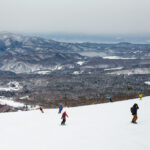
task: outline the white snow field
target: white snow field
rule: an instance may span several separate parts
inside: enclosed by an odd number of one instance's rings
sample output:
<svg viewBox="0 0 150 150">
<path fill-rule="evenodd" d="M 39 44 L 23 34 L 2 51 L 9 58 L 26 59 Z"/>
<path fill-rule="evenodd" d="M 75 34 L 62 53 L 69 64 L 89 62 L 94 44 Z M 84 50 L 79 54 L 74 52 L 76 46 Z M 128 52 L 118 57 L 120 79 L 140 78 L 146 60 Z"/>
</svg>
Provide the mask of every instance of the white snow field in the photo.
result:
<svg viewBox="0 0 150 150">
<path fill-rule="evenodd" d="M 59 114 L 57 109 L 45 109 L 43 115 L 39 110 L 26 112 L 4 113 L 0 113 L 0 149 L 3 150 L 150 150 L 150 97 L 144 97 L 142 100 L 136 99 L 118 102 L 117 102 L 87 106 L 83 106 L 74 108 L 65 108 L 69 118 L 67 118 L 66 126 L 60 126 L 61 119 L 61 115 Z M 131 121 L 132 116 L 130 112 L 130 108 L 135 102 L 139 104 L 138 117 L 137 124 L 132 124 Z"/>
</svg>

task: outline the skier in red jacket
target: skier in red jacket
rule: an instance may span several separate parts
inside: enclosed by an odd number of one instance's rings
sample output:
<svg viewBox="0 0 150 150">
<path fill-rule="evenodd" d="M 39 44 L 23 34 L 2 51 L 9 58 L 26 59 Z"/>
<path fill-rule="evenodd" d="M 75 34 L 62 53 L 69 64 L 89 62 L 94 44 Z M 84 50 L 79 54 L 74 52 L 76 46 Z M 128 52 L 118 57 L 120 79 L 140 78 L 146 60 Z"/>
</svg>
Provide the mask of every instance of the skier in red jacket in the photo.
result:
<svg viewBox="0 0 150 150">
<path fill-rule="evenodd" d="M 66 117 L 68 117 L 67 113 L 65 112 L 67 111 L 63 112 L 61 119 L 62 119 L 61 125 L 65 125 L 66 119 Z"/>
<path fill-rule="evenodd" d="M 43 113 L 44 113 L 43 109 L 41 108 L 43 107 L 40 107 L 40 111 Z"/>
</svg>

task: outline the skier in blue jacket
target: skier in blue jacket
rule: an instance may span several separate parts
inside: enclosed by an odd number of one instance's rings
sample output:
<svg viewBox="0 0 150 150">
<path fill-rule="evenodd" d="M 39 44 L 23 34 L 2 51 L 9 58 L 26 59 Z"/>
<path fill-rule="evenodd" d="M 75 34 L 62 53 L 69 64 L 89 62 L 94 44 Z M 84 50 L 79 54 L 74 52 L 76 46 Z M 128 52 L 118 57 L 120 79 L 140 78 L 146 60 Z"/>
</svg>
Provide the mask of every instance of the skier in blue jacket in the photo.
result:
<svg viewBox="0 0 150 150">
<path fill-rule="evenodd" d="M 113 102 L 112 99 L 112 97 L 108 97 L 109 102 Z"/>
<path fill-rule="evenodd" d="M 63 106 L 61 104 L 59 107 L 59 112 L 57 113 L 61 113 L 62 109 L 63 111 Z"/>
</svg>

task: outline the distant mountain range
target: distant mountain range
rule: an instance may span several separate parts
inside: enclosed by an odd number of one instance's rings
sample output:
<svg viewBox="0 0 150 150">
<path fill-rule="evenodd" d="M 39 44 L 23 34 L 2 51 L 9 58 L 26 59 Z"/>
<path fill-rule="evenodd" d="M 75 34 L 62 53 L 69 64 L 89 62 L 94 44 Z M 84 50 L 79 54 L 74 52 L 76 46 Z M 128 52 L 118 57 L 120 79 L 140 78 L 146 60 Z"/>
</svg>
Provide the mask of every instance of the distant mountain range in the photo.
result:
<svg viewBox="0 0 150 150">
<path fill-rule="evenodd" d="M 134 34 L 102 34 L 94 34 L 76 33 L 46 33 L 42 34 L 34 33 L 27 34 L 26 32 L 26 35 L 39 36 L 48 39 L 52 39 L 58 41 L 77 43 L 89 42 L 98 43 L 113 43 L 126 42 L 135 43 L 146 44 L 150 44 L 150 35 L 142 34 L 144 35 Z"/>
<path fill-rule="evenodd" d="M 87 43 L 71 43 L 59 42 L 38 37 L 25 36 L 21 35 L 4 32 L 0 34 L 0 71 L 9 71 L 17 73 L 34 73 L 45 74 L 50 73 L 56 71 L 63 71 L 74 74 L 91 72 L 92 70 L 96 68 L 105 70 L 109 70 L 111 68 L 121 67 L 125 68 L 126 67 L 144 64 L 145 65 L 149 64 L 150 54 L 150 44 L 133 44 L 125 42 L 120 43 L 116 44 L 109 44 Z M 99 56 L 97 57 L 89 57 L 93 52 L 97 54 L 93 56 Z"/>
</svg>

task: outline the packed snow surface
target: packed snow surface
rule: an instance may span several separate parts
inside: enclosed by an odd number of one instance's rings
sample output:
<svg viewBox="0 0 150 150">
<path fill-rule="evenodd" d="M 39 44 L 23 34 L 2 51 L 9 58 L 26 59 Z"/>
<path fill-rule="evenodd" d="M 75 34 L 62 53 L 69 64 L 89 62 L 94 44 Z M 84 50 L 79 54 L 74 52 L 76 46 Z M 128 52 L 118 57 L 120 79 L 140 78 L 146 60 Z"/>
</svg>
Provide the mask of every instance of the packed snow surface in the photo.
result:
<svg viewBox="0 0 150 150">
<path fill-rule="evenodd" d="M 150 85 L 150 81 L 146 81 L 145 84 Z"/>
<path fill-rule="evenodd" d="M 89 106 L 85 106 L 73 108 L 65 108 L 68 115 L 66 126 L 60 126 L 61 119 L 61 115 L 59 114 L 57 109 L 45 109 L 43 114 L 39 110 L 33 111 L 24 112 L 6 113 L 0 114 L 0 127 L 1 131 L 0 136 L 1 145 L 0 146 L 2 150 L 55 150 L 150 150 L 150 141 L 149 143 L 150 135 L 150 97 L 145 97 L 141 100 L 137 99 L 111 103 L 94 105 Z M 130 107 L 136 102 L 139 106 L 138 115 L 138 124 L 132 124 L 131 121 L 132 116 L 130 111 Z"/>
</svg>

